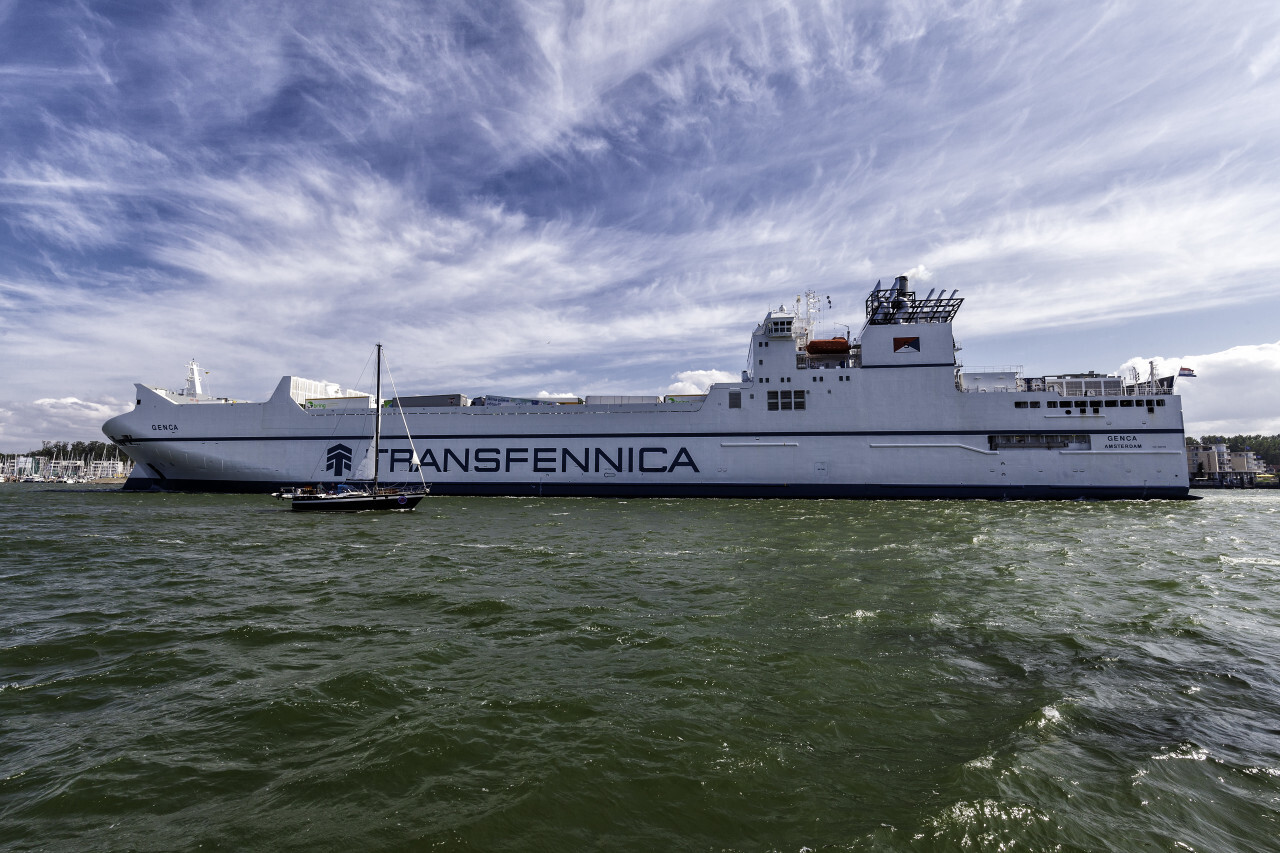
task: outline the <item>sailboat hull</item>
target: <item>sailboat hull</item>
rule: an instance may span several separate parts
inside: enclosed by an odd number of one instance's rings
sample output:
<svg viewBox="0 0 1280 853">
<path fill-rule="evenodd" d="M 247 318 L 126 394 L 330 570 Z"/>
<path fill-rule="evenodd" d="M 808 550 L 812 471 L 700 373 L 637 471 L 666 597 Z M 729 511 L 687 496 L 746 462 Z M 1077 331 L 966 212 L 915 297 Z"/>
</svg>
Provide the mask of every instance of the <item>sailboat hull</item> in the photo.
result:
<svg viewBox="0 0 1280 853">
<path fill-rule="evenodd" d="M 352 512 L 375 511 L 412 511 L 425 495 L 418 494 L 387 494 L 346 493 L 342 494 L 302 494 L 294 495 L 291 500 L 291 510 L 306 512 Z"/>
</svg>

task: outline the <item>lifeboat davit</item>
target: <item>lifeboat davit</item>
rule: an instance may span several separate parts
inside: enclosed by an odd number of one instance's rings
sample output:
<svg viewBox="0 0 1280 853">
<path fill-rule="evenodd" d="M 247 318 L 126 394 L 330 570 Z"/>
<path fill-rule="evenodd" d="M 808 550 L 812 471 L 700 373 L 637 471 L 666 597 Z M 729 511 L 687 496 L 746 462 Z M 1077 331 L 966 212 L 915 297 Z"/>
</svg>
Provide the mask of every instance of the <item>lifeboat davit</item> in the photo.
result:
<svg viewBox="0 0 1280 853">
<path fill-rule="evenodd" d="M 851 348 L 848 339 L 838 337 L 831 339 L 823 339 L 811 340 L 806 346 L 806 352 L 811 355 L 845 354 L 849 352 Z"/>
</svg>

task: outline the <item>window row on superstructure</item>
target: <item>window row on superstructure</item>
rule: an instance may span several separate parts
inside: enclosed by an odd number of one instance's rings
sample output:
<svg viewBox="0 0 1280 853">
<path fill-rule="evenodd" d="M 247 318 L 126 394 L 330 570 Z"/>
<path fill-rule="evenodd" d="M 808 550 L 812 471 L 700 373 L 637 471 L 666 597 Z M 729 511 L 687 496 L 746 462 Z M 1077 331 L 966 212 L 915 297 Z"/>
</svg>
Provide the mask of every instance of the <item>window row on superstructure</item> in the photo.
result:
<svg viewBox="0 0 1280 853">
<path fill-rule="evenodd" d="M 1163 399 L 1094 399 L 1084 400 L 1054 400 L 1044 401 L 1044 407 L 1051 409 L 1061 409 L 1069 411 L 1077 407 L 1083 413 L 1091 407 L 1095 414 L 1100 412 L 1100 408 L 1147 408 L 1149 412 L 1154 412 L 1156 407 L 1163 407 L 1167 402 Z M 1037 409 L 1041 407 L 1041 401 L 1037 400 L 1029 401 L 1014 401 L 1014 407 L 1022 409 Z"/>
</svg>

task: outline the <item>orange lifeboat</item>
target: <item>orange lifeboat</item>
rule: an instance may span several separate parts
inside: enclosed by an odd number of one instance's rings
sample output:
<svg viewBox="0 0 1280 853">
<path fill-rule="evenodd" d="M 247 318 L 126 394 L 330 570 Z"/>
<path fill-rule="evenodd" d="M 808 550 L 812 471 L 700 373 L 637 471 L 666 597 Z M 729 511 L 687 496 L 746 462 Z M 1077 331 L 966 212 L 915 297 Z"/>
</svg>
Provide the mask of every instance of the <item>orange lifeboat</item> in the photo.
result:
<svg viewBox="0 0 1280 853">
<path fill-rule="evenodd" d="M 848 340 L 841 337 L 836 338 L 812 340 L 806 345 L 806 352 L 811 355 L 847 354 L 851 348 Z"/>
</svg>

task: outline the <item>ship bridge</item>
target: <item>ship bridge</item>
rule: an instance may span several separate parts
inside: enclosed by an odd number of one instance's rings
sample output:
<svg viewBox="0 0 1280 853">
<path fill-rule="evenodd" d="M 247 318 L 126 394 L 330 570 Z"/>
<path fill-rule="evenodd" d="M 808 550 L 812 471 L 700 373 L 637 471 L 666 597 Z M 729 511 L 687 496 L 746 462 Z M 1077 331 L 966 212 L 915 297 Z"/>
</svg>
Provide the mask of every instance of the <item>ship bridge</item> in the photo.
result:
<svg viewBox="0 0 1280 853">
<path fill-rule="evenodd" d="M 743 371 L 743 381 L 790 383 L 792 370 L 853 369 L 865 367 L 954 367 L 957 345 L 951 334 L 951 323 L 963 302 L 953 289 L 949 296 L 945 289 L 935 295 L 934 289 L 922 298 L 908 288 L 907 276 L 898 276 L 888 289 L 878 282 L 866 300 L 866 322 L 858 339 L 846 334 L 820 339 L 813 335 L 822 309 L 821 301 L 813 291 L 797 298 L 794 310 L 782 305 L 769 312 L 753 333 L 748 371 Z"/>
</svg>

